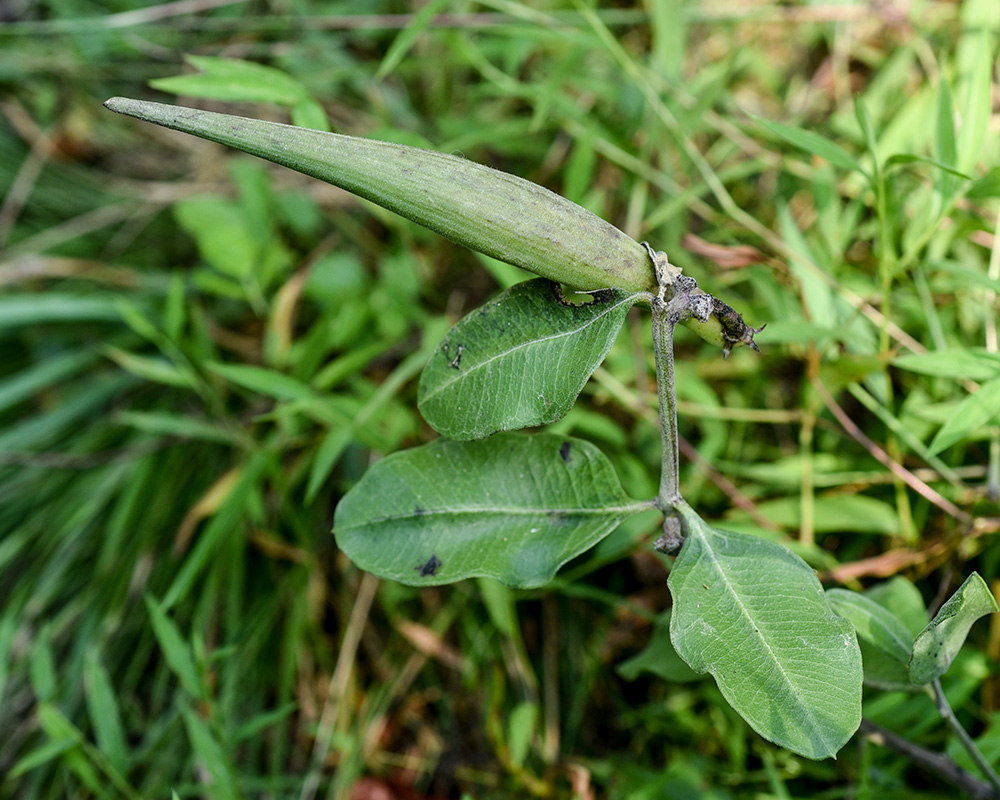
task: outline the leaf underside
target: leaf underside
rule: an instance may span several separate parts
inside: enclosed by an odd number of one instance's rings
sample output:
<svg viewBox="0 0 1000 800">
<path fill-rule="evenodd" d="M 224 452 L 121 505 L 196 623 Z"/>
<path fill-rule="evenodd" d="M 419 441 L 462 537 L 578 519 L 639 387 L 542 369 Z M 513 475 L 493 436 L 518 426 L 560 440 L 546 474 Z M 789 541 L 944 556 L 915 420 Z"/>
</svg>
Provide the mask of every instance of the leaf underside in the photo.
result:
<svg viewBox="0 0 1000 800">
<path fill-rule="evenodd" d="M 711 672 L 728 702 L 761 736 L 802 755 L 815 759 L 833 756 L 858 728 L 861 716 L 862 662 L 856 636 L 849 622 L 833 614 L 812 568 L 784 547 L 755 536 L 713 530 L 686 503 L 679 508 L 687 526 L 686 541 L 672 569 L 669 584 L 674 603 L 670 634 L 677 652 L 698 672 Z"/>
<path fill-rule="evenodd" d="M 981 617 L 998 610 L 997 603 L 982 577 L 974 572 L 941 608 L 925 629 L 918 634 L 914 642 L 909 667 L 911 681 L 916 684 L 927 684 L 944 674 L 962 646 L 972 625 Z"/>
</svg>

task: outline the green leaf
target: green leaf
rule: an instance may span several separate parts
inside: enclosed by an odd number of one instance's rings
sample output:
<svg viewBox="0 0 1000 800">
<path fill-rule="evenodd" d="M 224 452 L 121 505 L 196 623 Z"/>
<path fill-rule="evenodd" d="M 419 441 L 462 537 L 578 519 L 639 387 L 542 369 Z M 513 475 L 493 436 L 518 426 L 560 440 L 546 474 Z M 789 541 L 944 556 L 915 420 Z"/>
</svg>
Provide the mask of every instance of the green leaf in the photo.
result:
<svg viewBox="0 0 1000 800">
<path fill-rule="evenodd" d="M 949 82 L 942 71 L 939 75 L 934 145 L 934 151 L 937 161 L 946 165 L 954 165 L 956 160 L 956 149 L 954 113 Z"/>
<path fill-rule="evenodd" d="M 817 533 L 844 532 L 892 535 L 900 531 L 898 512 L 890 505 L 882 500 L 864 495 L 833 495 L 816 497 L 814 503 L 814 526 Z M 801 526 L 801 500 L 797 497 L 785 497 L 758 503 L 758 510 L 774 522 L 785 528 L 796 529 Z"/>
<path fill-rule="evenodd" d="M 184 640 L 175 624 L 155 600 L 147 596 L 145 601 L 154 633 L 169 667 L 178 678 L 183 688 L 194 698 L 202 698 L 204 693 L 202 684 L 191 649 Z"/>
<path fill-rule="evenodd" d="M 1000 376 L 981 385 L 979 389 L 965 398 L 959 405 L 937 433 L 929 446 L 930 454 L 935 454 L 970 435 L 979 428 L 1000 414 Z"/>
<path fill-rule="evenodd" d="M 993 166 L 966 190 L 965 196 L 969 199 L 981 200 L 1000 196 L 1000 167 Z"/>
<path fill-rule="evenodd" d="M 112 765 L 122 773 L 127 769 L 128 751 L 118 703 L 110 675 L 104 667 L 96 650 L 89 650 L 84 661 L 84 684 L 86 692 L 86 703 L 94 733 L 100 750 Z"/>
<path fill-rule="evenodd" d="M 442 434 L 458 440 L 479 439 L 495 432 L 549 424 L 565 416 L 588 379 L 606 356 L 637 294 L 609 290 L 595 294 L 591 303 L 577 306 L 560 299 L 558 285 L 543 278 L 519 284 L 463 318 L 453 327 L 426 366 L 420 380 L 418 405 L 426 421 Z"/>
<path fill-rule="evenodd" d="M 866 591 L 865 595 L 891 612 L 904 626 L 913 638 L 927 625 L 928 617 L 922 596 L 914 584 L 904 577 L 897 575 L 890 580 L 873 586 Z"/>
<path fill-rule="evenodd" d="M 234 102 L 268 102 L 290 107 L 309 98 L 309 94 L 301 83 L 279 69 L 252 62 L 234 59 L 200 56 L 187 56 L 185 60 L 199 70 L 201 74 L 190 74 L 150 80 L 149 85 L 154 89 L 179 95 Z"/>
<path fill-rule="evenodd" d="M 886 169 L 898 165 L 907 165 L 915 163 L 925 164 L 934 167 L 948 175 L 954 176 L 966 180 L 972 180 L 971 176 L 952 167 L 940 161 L 930 158 L 922 156 L 909 154 L 897 154 L 888 158 L 885 163 Z"/>
<path fill-rule="evenodd" d="M 934 351 L 921 354 L 907 354 L 893 359 L 892 364 L 896 367 L 921 374 L 965 380 L 986 381 L 1000 376 L 1000 355 L 989 352 L 983 348 L 952 348 L 942 351 Z"/>
<path fill-rule="evenodd" d="M 649 291 L 656 288 L 650 259 L 644 248 L 613 226 L 582 207 L 538 185 L 460 157 L 387 142 L 364 139 L 229 115 L 123 98 L 112 98 L 105 104 L 109 109 L 237 148 L 344 188 L 469 248 L 551 279 L 584 289 L 620 288 Z"/>
<path fill-rule="evenodd" d="M 511 711 L 507 724 L 507 741 L 512 762 L 519 767 L 523 765 L 529 753 L 531 742 L 536 726 L 538 714 L 537 704 L 525 701 L 520 703 Z"/>
<path fill-rule="evenodd" d="M 636 655 L 621 663 L 616 669 L 622 677 L 630 681 L 634 680 L 643 672 L 649 672 L 666 681 L 677 683 L 684 683 L 702 680 L 703 676 L 693 671 L 689 665 L 679 656 L 670 639 L 670 614 L 668 613 L 654 628 L 652 637 L 644 649 Z"/>
<path fill-rule="evenodd" d="M 117 298 L 110 296 L 82 296 L 47 292 L 43 293 L 12 293 L 0 298 L 0 331 L 19 327 L 49 323 L 69 323 L 98 321 L 121 322 L 121 315 Z"/>
<path fill-rule="evenodd" d="M 909 667 L 911 682 L 921 685 L 929 683 L 944 674 L 962 646 L 972 625 L 981 617 L 999 610 L 995 600 L 984 580 L 975 571 L 941 608 L 924 630 L 917 636 L 913 646 Z"/>
<path fill-rule="evenodd" d="M 817 759 L 833 756 L 859 727 L 861 715 L 862 669 L 861 654 L 852 625 L 831 611 L 814 572 L 805 562 L 780 545 L 758 537 L 711 529 L 686 503 L 679 508 L 687 528 L 686 540 L 667 581 L 674 601 L 670 636 L 679 655 L 697 672 L 711 672 L 728 702 L 761 736 L 804 756 Z"/>
<path fill-rule="evenodd" d="M 866 104 L 860 95 L 856 95 L 854 101 L 855 115 L 864 138 L 866 146 L 875 166 L 876 175 L 880 171 L 881 167 L 878 150 L 877 138 L 875 130 L 874 123 Z"/>
<path fill-rule="evenodd" d="M 405 57 L 418 38 L 424 34 L 436 15 L 448 5 L 448 0 L 431 0 L 426 3 L 413 15 L 405 28 L 397 35 L 388 48 L 374 76 L 375 81 L 381 81 L 394 70 Z"/>
<path fill-rule="evenodd" d="M 211 778 L 209 796 L 223 800 L 235 800 L 241 796 L 224 751 L 208 723 L 189 708 L 183 708 L 182 714 L 186 730 L 195 756 Z"/>
<path fill-rule="evenodd" d="M 221 272 L 237 280 L 243 280 L 250 276 L 258 265 L 263 245 L 242 208 L 236 203 L 220 198 L 205 196 L 184 198 L 173 207 L 174 215 L 179 225 L 194 238 L 201 256 Z"/>
<path fill-rule="evenodd" d="M 441 439 L 414 449 L 393 454 L 375 464 L 337 506 L 334 529 L 338 545 L 356 565 L 379 576 L 417 586 L 449 583 L 473 576 L 491 577 L 513 587 L 537 587 L 549 581 L 562 564 L 599 542 L 628 517 L 650 507 L 627 499 L 607 458 L 589 442 L 552 435 L 499 434 L 486 440 L 466 443 Z"/>
<path fill-rule="evenodd" d="M 866 683 L 877 688 L 889 689 L 910 688 L 908 665 L 914 638 L 900 619 L 874 600 L 860 593 L 835 588 L 827 590 L 826 597 L 835 612 L 851 622 L 855 629 L 861 650 Z"/>
<path fill-rule="evenodd" d="M 971 33 L 968 37 L 976 40 L 969 45 L 964 42 L 963 53 L 959 54 L 959 59 L 967 70 L 963 105 L 961 115 L 962 122 L 956 142 L 957 166 L 964 170 L 971 170 L 978 158 L 989 129 L 992 103 L 991 99 L 993 66 L 992 39 L 989 30 L 985 29 L 978 33 Z"/>
<path fill-rule="evenodd" d="M 227 381 L 250 391 L 277 399 L 290 401 L 294 400 L 315 401 L 318 396 L 308 385 L 291 376 L 263 367 L 241 364 L 208 363 L 207 367 Z"/>
<path fill-rule="evenodd" d="M 837 144 L 815 132 L 769 120 L 750 114 L 757 122 L 795 146 L 807 152 L 825 159 L 835 166 L 848 171 L 863 171 L 859 163 Z"/>
</svg>

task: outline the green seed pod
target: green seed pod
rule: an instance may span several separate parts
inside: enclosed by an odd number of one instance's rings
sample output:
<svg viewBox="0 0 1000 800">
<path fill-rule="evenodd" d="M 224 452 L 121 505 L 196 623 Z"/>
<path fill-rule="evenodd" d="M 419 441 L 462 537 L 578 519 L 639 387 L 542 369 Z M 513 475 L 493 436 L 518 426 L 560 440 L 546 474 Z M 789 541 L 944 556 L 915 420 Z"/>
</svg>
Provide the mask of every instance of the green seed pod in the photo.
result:
<svg viewBox="0 0 1000 800">
<path fill-rule="evenodd" d="M 576 204 L 532 182 L 459 157 L 413 147 L 183 107 L 116 97 L 104 103 L 110 110 L 227 145 L 331 183 L 408 218 L 461 245 L 550 279 L 584 290 L 618 288 L 635 291 L 656 291 L 657 285 L 647 250 L 619 229 Z M 724 323 L 716 326 L 714 320 L 689 326 L 707 340 L 728 348 L 739 342 L 752 343 L 752 328 Z M 739 315 L 720 303 L 740 321 Z"/>
</svg>

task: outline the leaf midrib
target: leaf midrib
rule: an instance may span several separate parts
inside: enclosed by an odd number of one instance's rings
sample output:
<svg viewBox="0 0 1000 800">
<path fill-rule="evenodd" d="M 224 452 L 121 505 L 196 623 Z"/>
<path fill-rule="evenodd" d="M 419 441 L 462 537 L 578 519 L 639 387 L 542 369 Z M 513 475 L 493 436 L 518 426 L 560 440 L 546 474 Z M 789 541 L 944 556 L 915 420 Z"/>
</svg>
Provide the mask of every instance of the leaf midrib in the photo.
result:
<svg viewBox="0 0 1000 800">
<path fill-rule="evenodd" d="M 796 684 L 792 682 L 777 656 L 765 637 L 760 632 L 758 626 L 754 624 L 753 618 L 741 600 L 739 594 L 729 580 L 708 540 L 708 535 L 707 537 L 697 524 L 694 528 L 702 540 L 704 552 L 708 552 L 713 567 L 736 602 L 747 621 L 756 633 L 759 639 L 764 645 L 785 681 L 787 689 L 792 696 L 796 696 Z M 802 705 L 804 717 L 808 718 L 812 729 L 828 749 L 833 745 L 824 737 L 822 728 L 807 705 Z"/>
</svg>

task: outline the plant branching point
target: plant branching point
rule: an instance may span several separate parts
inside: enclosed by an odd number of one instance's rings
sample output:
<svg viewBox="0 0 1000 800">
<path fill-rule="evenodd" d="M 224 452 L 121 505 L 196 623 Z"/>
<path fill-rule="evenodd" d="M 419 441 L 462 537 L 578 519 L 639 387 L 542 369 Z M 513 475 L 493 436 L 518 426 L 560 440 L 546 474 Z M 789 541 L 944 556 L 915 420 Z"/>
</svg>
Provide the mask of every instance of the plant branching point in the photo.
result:
<svg viewBox="0 0 1000 800">
<path fill-rule="evenodd" d="M 658 287 L 657 294 L 650 296 L 662 442 L 663 446 L 660 490 L 654 504 L 664 513 L 663 533 L 653 546 L 657 551 L 670 555 L 676 554 L 683 543 L 684 535 L 682 519 L 676 511 L 677 505 L 683 501 L 679 488 L 679 456 L 674 375 L 673 335 L 677 324 L 682 322 L 714 328 L 725 359 L 736 344 L 744 344 L 759 352 L 753 336 L 764 328 L 749 327 L 735 310 L 699 288 L 696 279 L 682 274 L 679 268 L 671 264 L 665 252 L 657 251 L 647 242 L 642 242 L 653 264 Z"/>
</svg>

